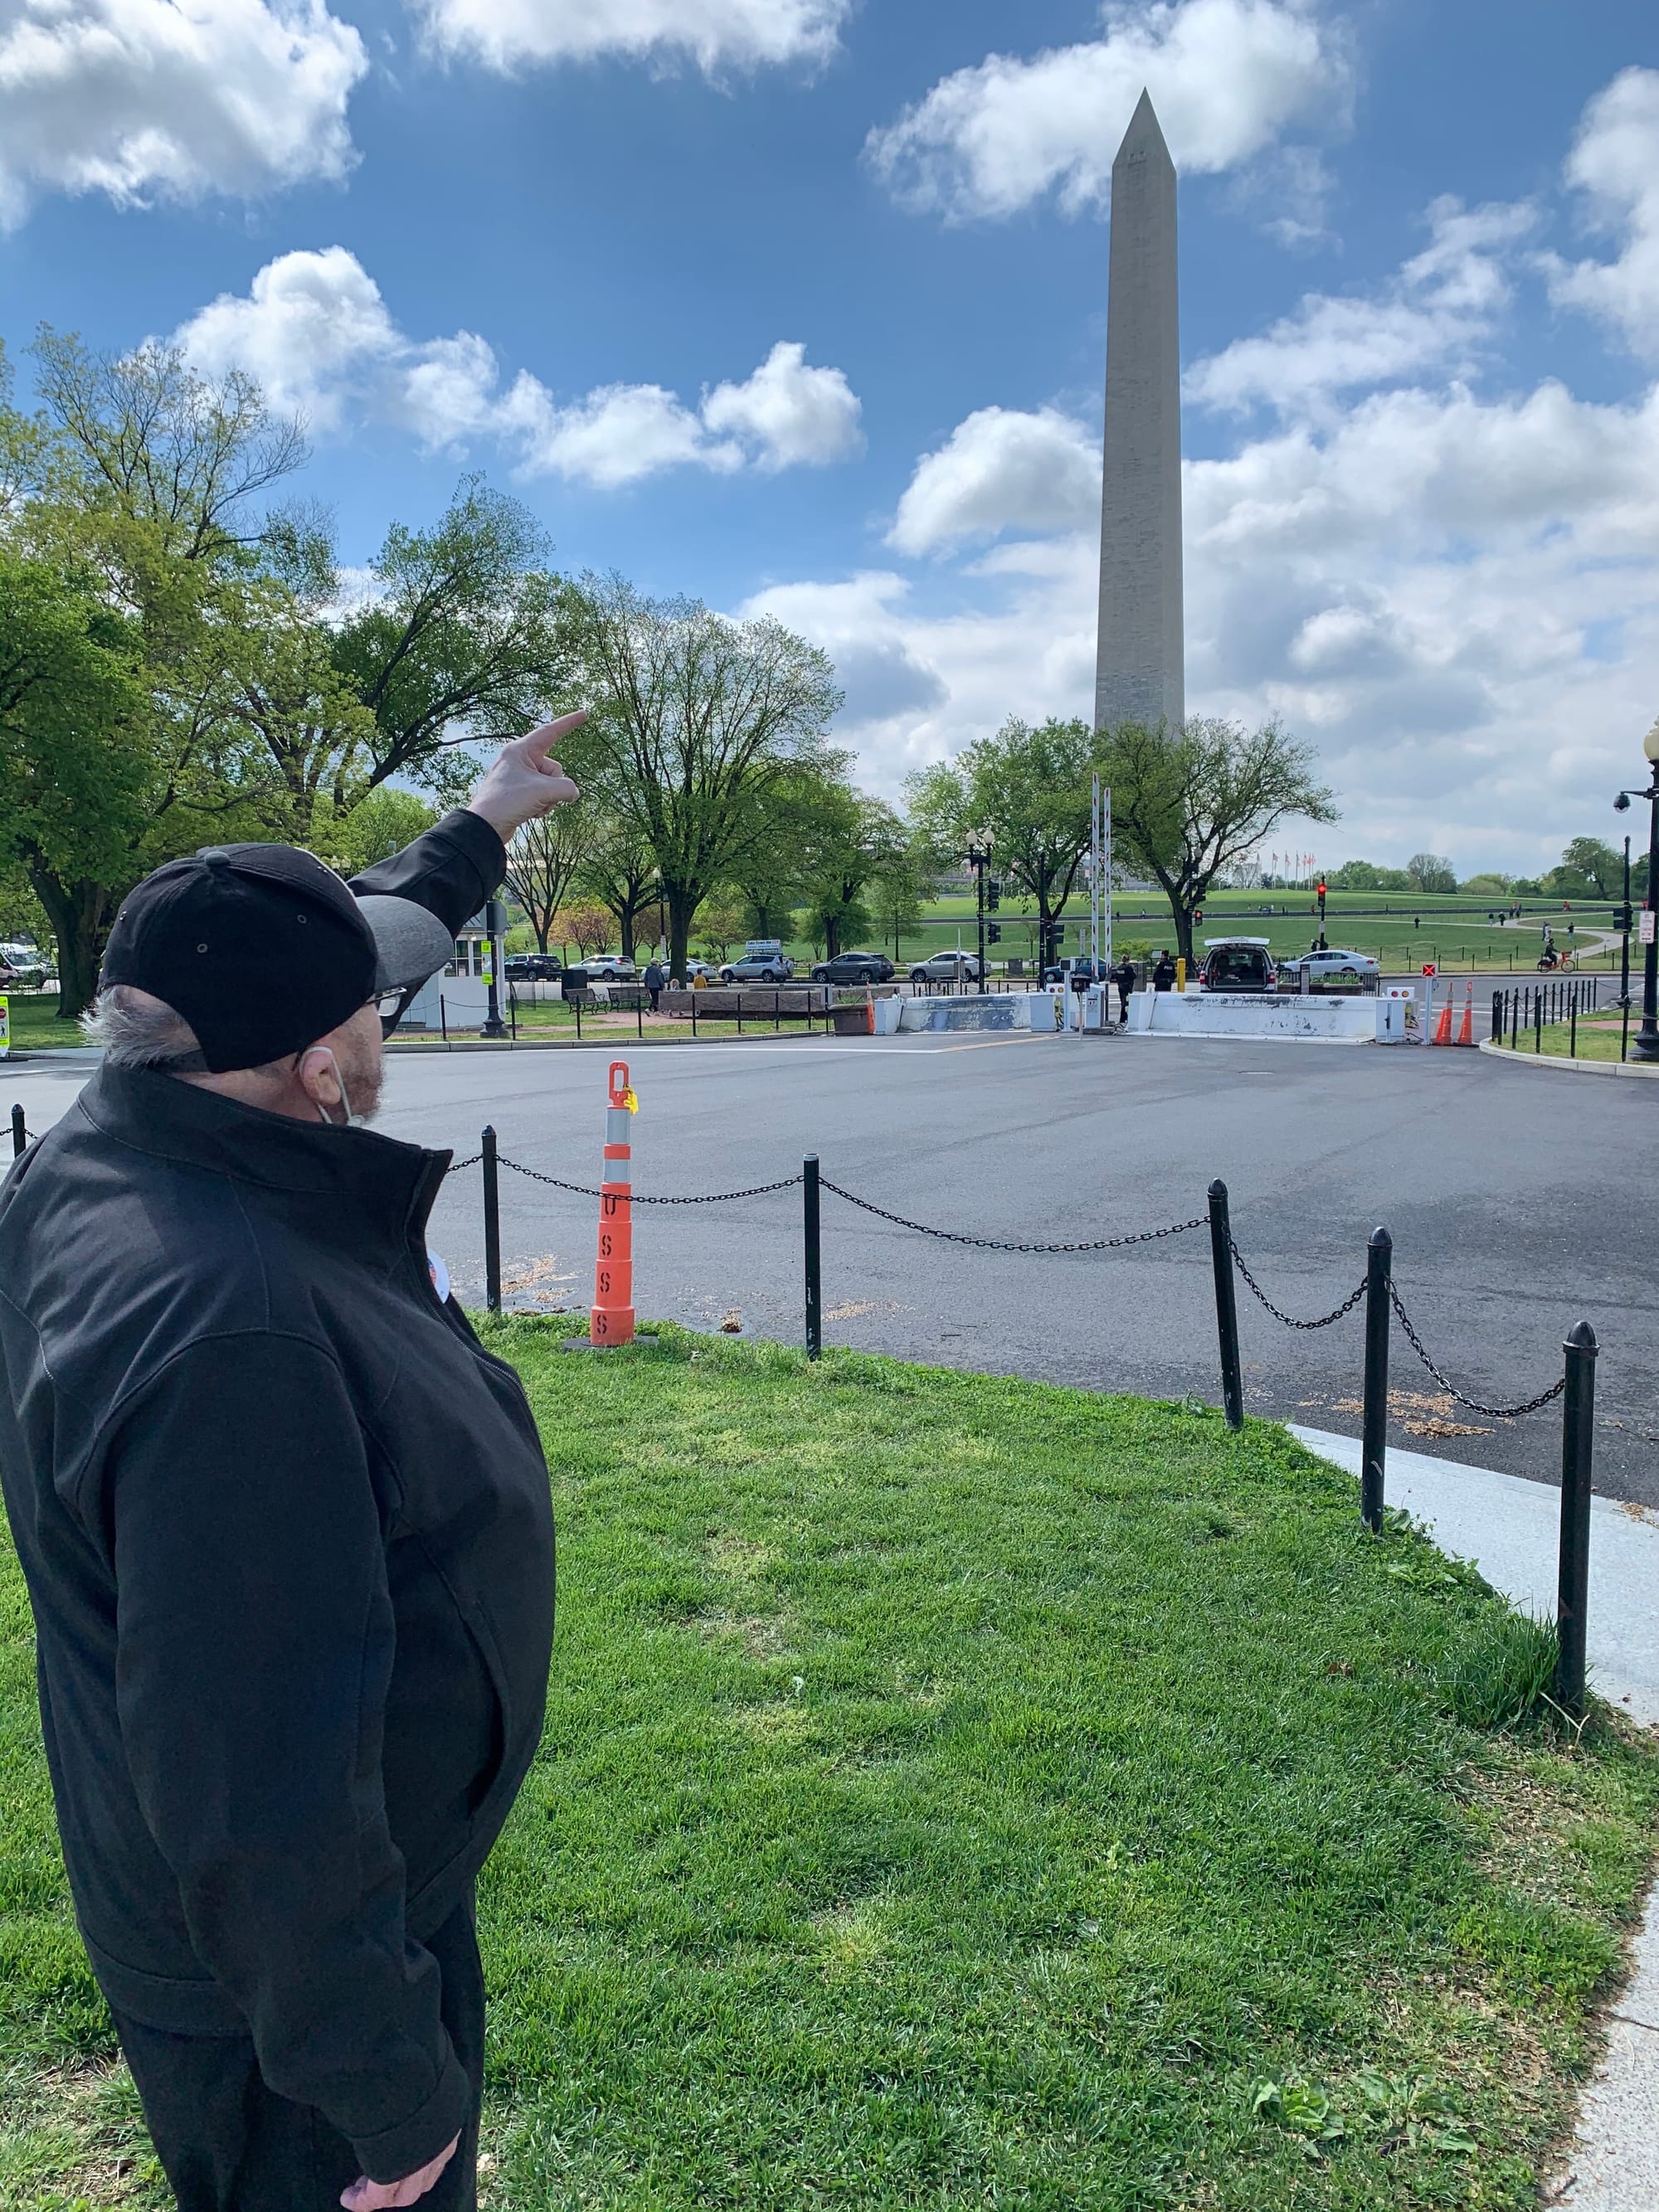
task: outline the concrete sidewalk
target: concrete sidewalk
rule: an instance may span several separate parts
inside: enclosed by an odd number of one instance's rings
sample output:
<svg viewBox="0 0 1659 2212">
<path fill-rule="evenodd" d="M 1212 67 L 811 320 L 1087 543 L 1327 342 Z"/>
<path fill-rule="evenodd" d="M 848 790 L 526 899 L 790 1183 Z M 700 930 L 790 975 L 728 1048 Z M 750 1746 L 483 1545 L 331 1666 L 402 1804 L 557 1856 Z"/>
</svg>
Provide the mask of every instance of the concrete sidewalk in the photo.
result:
<svg viewBox="0 0 1659 2212">
<path fill-rule="evenodd" d="M 1651 2212 L 1659 2206 L 1659 1890 L 1656 1887 L 1633 1948 L 1633 1973 L 1607 2015 L 1608 2041 L 1603 2064 L 1584 2097 L 1575 2139 L 1559 2178 L 1542 2201 L 1565 2212 Z M 1429 1527 L 1443 1550 L 1475 1563 L 1487 1581 L 1524 1610 L 1547 1618 L 1554 1615 L 1560 1498 L 1559 1491 L 1526 1480 L 1391 1448 L 1387 1464 L 1387 1499 Z M 1593 1501 L 1587 1643 L 1593 1686 L 1646 1726 L 1659 1722 L 1659 1515 L 1599 1498 Z M 1291 1431 L 1309 1449 L 1358 1477 L 1361 1445 L 1353 1439 L 1292 1425 Z"/>
<path fill-rule="evenodd" d="M 1387 1501 L 1425 1523 L 1444 1550 L 1476 1565 L 1486 1580 L 1525 1612 L 1552 1620 L 1556 1608 L 1560 1492 L 1542 1483 L 1389 1447 L 1386 1475 Z M 1592 1687 L 1609 1702 L 1620 1705 L 1644 1726 L 1659 1723 L 1659 1513 L 1598 1497 L 1592 1503 L 1587 1649 Z M 1361 1446 L 1357 1439 L 1291 1425 L 1291 1432 L 1310 1449 L 1358 1478 Z"/>
</svg>

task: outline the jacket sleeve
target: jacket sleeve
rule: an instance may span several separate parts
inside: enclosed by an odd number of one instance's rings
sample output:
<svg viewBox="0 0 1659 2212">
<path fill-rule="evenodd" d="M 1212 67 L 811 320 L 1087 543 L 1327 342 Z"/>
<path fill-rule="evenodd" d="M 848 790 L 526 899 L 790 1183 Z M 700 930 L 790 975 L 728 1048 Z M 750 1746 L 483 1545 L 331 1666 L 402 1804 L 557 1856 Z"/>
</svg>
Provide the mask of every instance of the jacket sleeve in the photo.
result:
<svg viewBox="0 0 1659 2212">
<path fill-rule="evenodd" d="M 129 1409 L 106 1458 L 106 1498 L 118 1586 L 118 1712 L 143 1816 L 177 1881 L 192 1943 L 205 1967 L 245 2012 L 265 2081 L 281 2095 L 318 2109 L 352 2144 L 370 2179 L 396 2181 L 435 2156 L 464 2126 L 471 2090 L 441 2021 L 438 1966 L 405 1932 L 404 1865 L 386 1825 L 381 1779 L 381 1726 L 395 1642 L 380 1514 L 359 1425 L 337 1367 L 327 1352 L 299 1340 L 258 1331 L 205 1340 L 179 1354 Z"/>
<path fill-rule="evenodd" d="M 350 880 L 349 887 L 356 895 L 398 896 L 428 908 L 454 933 L 498 891 L 505 875 L 506 851 L 498 833 L 480 815 L 457 809 L 389 860 L 378 863 Z"/>
</svg>

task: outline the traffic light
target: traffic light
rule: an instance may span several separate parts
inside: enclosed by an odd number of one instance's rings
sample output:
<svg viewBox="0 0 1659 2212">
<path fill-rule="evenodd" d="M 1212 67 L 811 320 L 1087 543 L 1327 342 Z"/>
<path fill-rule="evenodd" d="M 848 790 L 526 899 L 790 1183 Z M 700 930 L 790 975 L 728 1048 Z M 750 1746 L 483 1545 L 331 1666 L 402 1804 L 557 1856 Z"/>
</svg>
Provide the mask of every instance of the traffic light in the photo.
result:
<svg viewBox="0 0 1659 2212">
<path fill-rule="evenodd" d="M 991 878 L 987 881 L 986 892 L 986 903 L 988 911 L 994 912 L 1000 909 L 1002 885 L 1000 879 Z"/>
<path fill-rule="evenodd" d="M 988 924 L 986 934 L 988 945 L 995 945 L 1000 941 L 1002 933 L 1000 924 L 993 922 Z"/>
<path fill-rule="evenodd" d="M 1192 917 L 1193 924 L 1196 927 L 1203 922 L 1204 917 L 1203 909 L 1200 908 L 1194 911 Z"/>
<path fill-rule="evenodd" d="M 1612 918 L 1612 927 L 1616 932 L 1629 933 L 1634 926 L 1632 907 L 1627 904 L 1621 904 L 1613 908 Z"/>
</svg>

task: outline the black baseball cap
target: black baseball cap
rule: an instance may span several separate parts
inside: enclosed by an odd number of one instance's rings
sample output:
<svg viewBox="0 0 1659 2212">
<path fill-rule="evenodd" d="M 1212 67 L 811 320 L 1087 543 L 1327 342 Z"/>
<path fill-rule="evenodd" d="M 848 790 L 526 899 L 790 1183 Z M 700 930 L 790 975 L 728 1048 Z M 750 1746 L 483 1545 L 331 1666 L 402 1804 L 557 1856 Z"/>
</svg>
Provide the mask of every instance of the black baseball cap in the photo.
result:
<svg viewBox="0 0 1659 2212">
<path fill-rule="evenodd" d="M 101 983 L 134 985 L 172 1006 L 193 1029 L 210 1072 L 254 1067 L 301 1050 L 338 1026 L 374 998 L 416 988 L 453 957 L 453 938 L 441 919 L 410 900 L 383 896 L 356 896 L 313 854 L 276 843 L 210 847 L 161 866 L 133 889 L 117 915 L 102 961 Z"/>
</svg>

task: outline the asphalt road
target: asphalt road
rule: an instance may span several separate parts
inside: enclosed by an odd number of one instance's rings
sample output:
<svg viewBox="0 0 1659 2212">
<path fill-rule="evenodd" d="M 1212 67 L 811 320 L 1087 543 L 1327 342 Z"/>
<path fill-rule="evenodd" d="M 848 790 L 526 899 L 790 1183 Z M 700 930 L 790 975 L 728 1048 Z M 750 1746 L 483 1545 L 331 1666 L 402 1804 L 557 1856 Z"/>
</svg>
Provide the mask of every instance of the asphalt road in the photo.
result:
<svg viewBox="0 0 1659 2212">
<path fill-rule="evenodd" d="M 1401 1294 L 1433 1358 L 1460 1387 L 1490 1405 L 1528 1399 L 1559 1375 L 1564 1334 L 1583 1317 L 1598 1333 L 1597 1489 L 1659 1508 L 1655 1210 L 1650 1164 L 1659 1093 L 1645 1085 L 1530 1071 L 1472 1053 L 1113 1037 L 754 1041 L 635 1049 L 635 1187 L 677 1195 L 727 1189 L 792 1174 L 814 1149 L 827 1175 L 880 1206 L 943 1227 L 1018 1241 L 1083 1240 L 1200 1217 L 1212 1176 L 1229 1183 L 1238 1244 L 1267 1292 L 1292 1315 L 1327 1313 L 1361 1280 L 1370 1229 L 1390 1226 Z M 913 1234 L 825 1195 L 823 1267 L 827 1340 L 937 1363 L 1168 1397 L 1219 1400 L 1208 1236 L 1203 1230 L 1104 1255 L 1042 1255 L 983 1252 Z M 606 1055 L 570 1049 L 398 1055 L 380 1123 L 391 1134 L 471 1153 L 492 1120 L 506 1157 L 581 1184 L 598 1182 Z M 637 1309 L 709 1328 L 735 1310 L 746 1334 L 801 1340 L 800 1198 L 796 1190 L 732 1204 L 635 1210 Z M 1249 1409 L 1341 1432 L 1359 1432 L 1360 1314 L 1314 1334 L 1287 1330 L 1237 1285 Z M 1447 1400 L 1395 1330 L 1393 1438 L 1400 1445 L 1550 1481 L 1559 1474 L 1559 1407 L 1512 1423 L 1493 1421 Z M 509 1304 L 582 1308 L 591 1293 L 597 1204 L 502 1172 L 502 1244 Z M 432 1232 L 464 1298 L 482 1300 L 480 1181 L 475 1169 L 455 1177 L 435 1209 Z M 32 1064 L 7 1071 L 37 1130 L 63 1111 L 87 1071 Z"/>
</svg>

